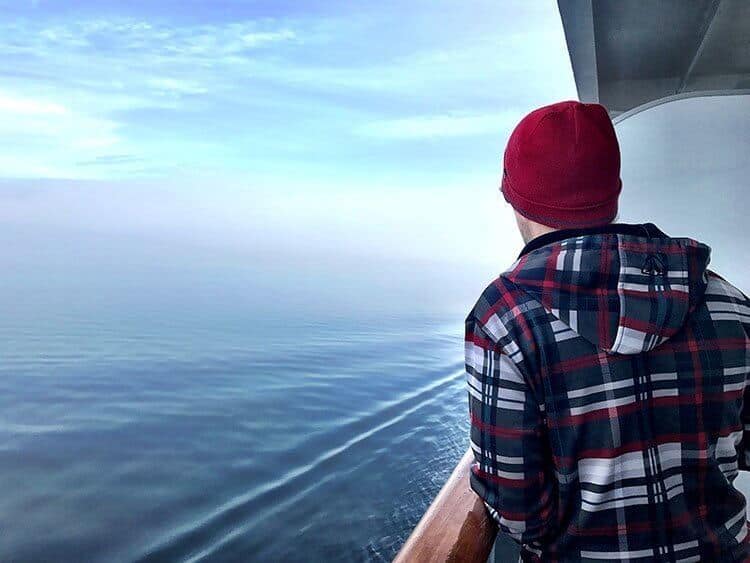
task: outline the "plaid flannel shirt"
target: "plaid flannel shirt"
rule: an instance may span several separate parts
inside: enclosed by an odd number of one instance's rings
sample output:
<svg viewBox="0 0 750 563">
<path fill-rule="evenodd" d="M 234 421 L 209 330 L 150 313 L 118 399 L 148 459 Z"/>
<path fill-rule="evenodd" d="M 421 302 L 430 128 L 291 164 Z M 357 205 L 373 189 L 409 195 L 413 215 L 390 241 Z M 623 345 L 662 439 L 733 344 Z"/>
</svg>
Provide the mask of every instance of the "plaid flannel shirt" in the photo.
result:
<svg viewBox="0 0 750 563">
<path fill-rule="evenodd" d="M 747 468 L 750 422 L 742 397 L 750 399 L 746 382 L 750 360 L 750 302 L 738 289 L 706 269 L 711 249 L 695 240 L 671 238 L 650 225 L 612 225 L 599 229 L 550 233 L 531 242 L 516 262 L 486 289 L 466 320 L 466 364 L 471 424 L 471 446 L 476 454 L 470 482 L 502 529 L 520 543 L 523 561 L 744 561 L 749 555 L 745 497 L 732 485 L 739 468 Z"/>
</svg>

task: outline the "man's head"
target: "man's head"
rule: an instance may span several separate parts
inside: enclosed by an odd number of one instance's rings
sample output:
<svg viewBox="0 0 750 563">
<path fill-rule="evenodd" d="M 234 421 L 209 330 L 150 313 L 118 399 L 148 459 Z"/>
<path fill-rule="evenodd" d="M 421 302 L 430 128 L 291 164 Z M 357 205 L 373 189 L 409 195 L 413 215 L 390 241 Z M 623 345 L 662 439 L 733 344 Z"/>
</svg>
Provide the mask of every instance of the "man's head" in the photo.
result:
<svg viewBox="0 0 750 563">
<path fill-rule="evenodd" d="M 612 222 L 617 214 L 618 199 L 621 187 L 619 147 L 612 123 L 604 107 L 598 104 L 584 104 L 573 101 L 566 101 L 537 109 L 524 117 L 512 133 L 505 151 L 503 177 L 501 189 L 505 198 L 515 210 L 519 228 L 526 242 L 545 232 L 566 228 L 579 228 L 601 226 Z"/>
</svg>

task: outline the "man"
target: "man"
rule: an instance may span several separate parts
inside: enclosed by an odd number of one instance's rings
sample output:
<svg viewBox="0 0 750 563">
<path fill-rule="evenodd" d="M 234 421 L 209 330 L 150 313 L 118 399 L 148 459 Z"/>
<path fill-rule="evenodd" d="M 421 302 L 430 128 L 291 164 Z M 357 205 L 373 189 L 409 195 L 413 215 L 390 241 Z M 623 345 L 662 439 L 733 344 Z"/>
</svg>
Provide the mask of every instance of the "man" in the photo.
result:
<svg viewBox="0 0 750 563">
<path fill-rule="evenodd" d="M 471 444 L 476 460 L 469 480 L 504 533 L 518 541 L 523 561 L 743 561 L 749 557 L 745 499 L 732 482 L 750 460 L 745 451 L 750 423 L 742 407 L 750 358 L 750 301 L 738 290 L 708 269 L 710 247 L 692 239 L 668 237 L 653 224 L 631 225 L 614 223 L 621 188 L 619 147 L 611 121 L 601 105 L 563 102 L 536 110 L 523 119 L 512 134 L 505 152 L 502 193 L 514 209 L 526 245 L 516 262 L 485 290 L 466 320 L 466 363 L 471 421 Z"/>
</svg>

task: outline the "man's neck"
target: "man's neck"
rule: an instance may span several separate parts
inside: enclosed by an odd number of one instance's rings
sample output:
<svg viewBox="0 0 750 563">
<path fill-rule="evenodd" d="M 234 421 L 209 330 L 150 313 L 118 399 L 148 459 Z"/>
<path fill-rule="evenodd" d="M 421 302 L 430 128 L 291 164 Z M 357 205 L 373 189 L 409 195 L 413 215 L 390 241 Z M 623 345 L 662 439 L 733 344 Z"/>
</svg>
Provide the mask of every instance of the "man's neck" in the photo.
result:
<svg viewBox="0 0 750 563">
<path fill-rule="evenodd" d="M 529 242 L 538 237 L 558 230 L 558 229 L 537 223 L 531 222 L 525 222 L 521 229 L 521 233 L 524 244 L 528 244 Z"/>
<path fill-rule="evenodd" d="M 552 230 L 529 241 L 524 247 L 519 256 L 519 257 L 545 245 L 569 238 L 586 235 L 609 233 L 616 233 L 649 238 L 654 238 L 669 237 L 653 223 L 636 224 L 616 223 L 611 223 L 606 225 L 595 227 Z"/>
</svg>

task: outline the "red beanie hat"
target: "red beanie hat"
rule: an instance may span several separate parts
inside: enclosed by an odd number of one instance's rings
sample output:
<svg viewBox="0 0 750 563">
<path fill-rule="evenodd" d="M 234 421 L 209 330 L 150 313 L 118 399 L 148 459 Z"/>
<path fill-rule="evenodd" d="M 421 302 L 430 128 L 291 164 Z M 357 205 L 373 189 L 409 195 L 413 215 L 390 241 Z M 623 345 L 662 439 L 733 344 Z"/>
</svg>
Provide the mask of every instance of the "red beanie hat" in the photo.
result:
<svg viewBox="0 0 750 563">
<path fill-rule="evenodd" d="M 618 198 L 621 188 L 619 146 L 612 123 L 605 108 L 598 104 L 585 104 L 575 101 L 566 101 L 537 109 L 523 118 L 512 133 L 505 152 L 502 191 L 505 198 L 519 213 L 536 222 L 556 228 L 568 228 L 598 226 L 611 222 L 617 214 Z"/>
</svg>

